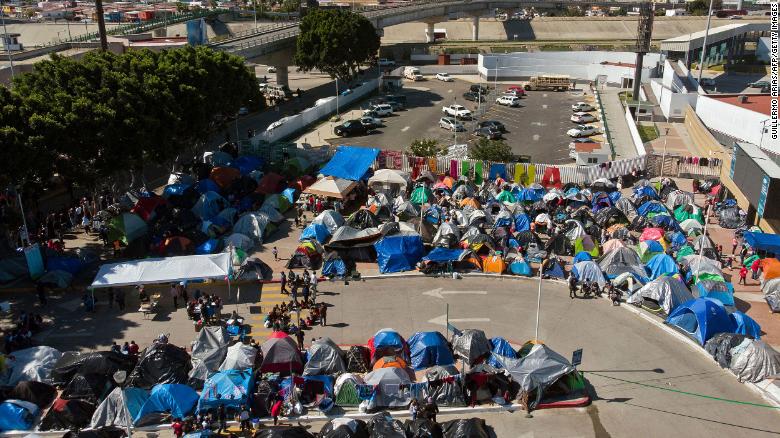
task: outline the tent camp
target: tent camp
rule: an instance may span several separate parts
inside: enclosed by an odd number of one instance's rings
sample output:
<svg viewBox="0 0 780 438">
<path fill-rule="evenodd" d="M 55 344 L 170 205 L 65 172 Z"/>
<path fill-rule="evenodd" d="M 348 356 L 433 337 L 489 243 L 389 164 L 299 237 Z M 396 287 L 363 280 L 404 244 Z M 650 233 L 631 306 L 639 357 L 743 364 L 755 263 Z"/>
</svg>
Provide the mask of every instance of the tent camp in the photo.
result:
<svg viewBox="0 0 780 438">
<path fill-rule="evenodd" d="M 696 283 L 696 290 L 698 293 L 698 297 L 707 297 L 715 299 L 721 302 L 725 306 L 735 306 L 734 297 L 734 289 L 731 283 L 705 279 Z"/>
<path fill-rule="evenodd" d="M 654 280 L 662 276 L 673 276 L 680 273 L 679 272 L 676 261 L 670 256 L 664 253 L 654 255 L 647 263 L 645 267 L 647 271 L 647 275 L 650 280 Z"/>
<path fill-rule="evenodd" d="M 12 357 L 6 357 L 5 365 L 7 372 L 0 376 L 0 384 L 8 386 L 14 386 L 21 381 L 43 381 L 48 379 L 57 362 L 63 354 L 54 348 L 43 346 L 38 346 L 25 349 L 14 351 Z"/>
<path fill-rule="evenodd" d="M 593 261 L 582 261 L 575 264 L 572 268 L 572 274 L 576 276 L 579 281 L 589 283 L 596 282 L 602 290 L 606 283 L 606 279 L 604 277 L 600 267 Z"/>
<path fill-rule="evenodd" d="M 199 255 L 158 258 L 152 258 L 115 263 L 105 264 L 101 266 L 91 286 L 95 288 L 139 285 L 144 284 L 169 283 L 197 279 L 224 279 L 230 275 L 230 257 L 228 253 Z"/>
<path fill-rule="evenodd" d="M 369 412 L 384 408 L 391 408 L 406 407 L 411 400 L 411 398 L 408 387 L 411 383 L 410 377 L 403 369 L 395 367 L 377 369 L 367 374 L 364 379 L 366 384 L 378 387 L 366 404 L 366 410 Z"/>
<path fill-rule="evenodd" d="M 606 253 L 598 260 L 598 264 L 601 270 L 611 279 L 616 277 L 624 273 L 629 273 L 639 280 L 647 276 L 642 263 L 637 252 L 630 248 L 623 246 L 619 246 Z M 612 239 L 608 242 L 620 241 Z"/>
<path fill-rule="evenodd" d="M 464 359 L 470 364 L 476 363 L 481 359 L 490 354 L 491 350 L 491 345 L 483 331 L 475 329 L 465 329 L 460 334 L 455 336 L 452 342 L 452 347 L 455 354 Z"/>
<path fill-rule="evenodd" d="M 252 369 L 255 364 L 255 360 L 257 353 L 257 349 L 249 345 L 238 342 L 227 349 L 225 358 L 219 367 L 219 371 L 236 370 L 241 370 Z"/>
<path fill-rule="evenodd" d="M 413 270 L 418 262 L 422 259 L 424 252 L 422 239 L 419 234 L 407 232 L 385 237 L 378 241 L 374 244 L 377 254 L 377 261 L 381 273 L 389 273 Z"/>
<path fill-rule="evenodd" d="M 357 182 L 345 179 L 330 177 L 326 177 L 319 180 L 304 190 L 303 193 L 337 199 L 344 199 L 357 185 Z"/>
<path fill-rule="evenodd" d="M 693 299 L 692 295 L 685 285 L 679 280 L 673 277 L 661 276 L 655 280 L 651 281 L 635 292 L 627 299 L 627 303 L 636 305 L 655 312 L 662 311 L 669 315 L 677 307 Z"/>
<path fill-rule="evenodd" d="M 183 349 L 172 344 L 154 343 L 139 355 L 138 363 L 128 377 L 127 386 L 149 389 L 158 384 L 169 383 L 186 383 L 192 366 L 189 354 Z"/>
<path fill-rule="evenodd" d="M 229 411 L 237 414 L 242 405 L 246 405 L 253 388 L 253 374 L 250 368 L 242 370 L 233 370 L 221 371 L 208 378 L 205 382 L 197 403 L 197 412 L 201 413 L 212 410 L 216 411 L 219 405 L 223 405 Z"/>
<path fill-rule="evenodd" d="M 361 180 L 374 162 L 379 153 L 379 149 L 354 146 L 339 145 L 333 157 L 319 172 L 323 175 L 336 177 L 354 181 Z"/>
<path fill-rule="evenodd" d="M 341 214 L 333 210 L 325 210 L 313 219 L 311 223 L 313 224 L 324 225 L 328 230 L 330 234 L 335 233 L 338 228 L 344 225 L 345 221 Z"/>
<path fill-rule="evenodd" d="M 304 376 L 315 375 L 325 375 L 338 374 L 346 371 L 346 366 L 343 359 L 345 353 L 330 338 L 324 337 L 319 337 L 309 348 L 307 352 L 307 361 L 303 373 Z"/>
<path fill-rule="evenodd" d="M 763 380 L 780 374 L 780 354 L 770 346 L 762 341 L 754 340 L 748 342 L 744 349 L 735 357 L 732 358 L 729 368 L 736 375 L 740 382 L 759 382 Z"/>
<path fill-rule="evenodd" d="M 116 426 L 125 428 L 133 425 L 134 420 L 149 397 L 148 391 L 138 388 L 115 388 L 98 406 L 93 414 L 90 423 L 90 427 L 94 429 L 107 426 Z"/>
<path fill-rule="evenodd" d="M 193 378 L 202 382 L 207 379 L 210 374 L 218 370 L 220 365 L 224 361 L 228 348 L 230 338 L 225 328 L 221 326 L 206 326 L 199 331 L 192 348 L 191 360 L 192 364 L 192 370 L 189 376 L 191 382 Z"/>
<path fill-rule="evenodd" d="M 719 301 L 709 298 L 697 298 L 682 304 L 674 309 L 669 315 L 666 321 L 668 325 L 678 328 L 684 333 L 695 339 L 700 345 L 704 345 L 708 339 L 718 333 L 734 333 L 734 328 L 733 323 L 723 306 Z"/>
<path fill-rule="evenodd" d="M 277 372 L 283 375 L 288 375 L 293 372 L 299 374 L 303 372 L 303 361 L 297 345 L 292 339 L 283 332 L 274 332 L 268 340 L 262 344 L 261 349 L 263 356 L 263 360 L 261 368 L 261 373 L 273 372 Z"/>
<path fill-rule="evenodd" d="M 370 351 L 370 360 L 373 362 L 383 356 L 393 356 L 406 357 L 408 348 L 407 342 L 404 339 L 398 332 L 391 328 L 386 328 L 378 331 L 375 334 L 368 342 L 368 347 Z"/>
<path fill-rule="evenodd" d="M 411 361 L 411 366 L 416 370 L 427 368 L 432 366 L 451 365 L 455 362 L 444 335 L 438 332 L 417 332 L 408 339 Z"/>
<path fill-rule="evenodd" d="M 135 424 L 144 423 L 144 417 L 151 414 L 164 413 L 170 413 L 173 418 L 178 418 L 182 419 L 194 410 L 195 406 L 198 401 L 198 395 L 191 387 L 181 384 L 161 384 L 155 386 L 151 391 L 149 398 L 144 402 L 134 419 Z"/>
<path fill-rule="evenodd" d="M 40 410 L 35 404 L 20 400 L 11 399 L 0 403 L 0 431 L 31 430 L 35 420 Z"/>
</svg>

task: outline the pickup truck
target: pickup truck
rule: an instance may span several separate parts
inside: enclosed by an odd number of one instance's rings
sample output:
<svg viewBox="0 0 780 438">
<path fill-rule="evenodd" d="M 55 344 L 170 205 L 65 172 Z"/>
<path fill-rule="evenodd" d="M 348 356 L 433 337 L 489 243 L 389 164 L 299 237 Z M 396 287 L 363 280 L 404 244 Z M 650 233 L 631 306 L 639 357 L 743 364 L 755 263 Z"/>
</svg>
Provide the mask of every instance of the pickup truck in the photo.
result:
<svg viewBox="0 0 780 438">
<path fill-rule="evenodd" d="M 466 119 L 471 118 L 472 114 L 470 110 L 466 109 L 464 106 L 456 104 L 443 107 L 442 112 L 447 115 L 453 117 L 461 119 Z"/>
</svg>

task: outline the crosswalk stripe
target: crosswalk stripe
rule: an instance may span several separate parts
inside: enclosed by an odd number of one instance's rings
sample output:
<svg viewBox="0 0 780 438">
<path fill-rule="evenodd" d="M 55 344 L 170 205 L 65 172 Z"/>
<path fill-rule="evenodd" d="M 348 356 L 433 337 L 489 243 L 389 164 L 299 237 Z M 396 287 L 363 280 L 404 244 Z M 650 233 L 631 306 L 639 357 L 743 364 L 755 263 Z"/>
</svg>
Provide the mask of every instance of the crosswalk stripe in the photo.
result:
<svg viewBox="0 0 780 438">
<path fill-rule="evenodd" d="M 267 298 L 265 297 L 272 298 L 281 298 L 288 297 L 288 295 L 287 294 L 277 293 L 264 293 L 260 296 L 263 298 Z"/>
</svg>

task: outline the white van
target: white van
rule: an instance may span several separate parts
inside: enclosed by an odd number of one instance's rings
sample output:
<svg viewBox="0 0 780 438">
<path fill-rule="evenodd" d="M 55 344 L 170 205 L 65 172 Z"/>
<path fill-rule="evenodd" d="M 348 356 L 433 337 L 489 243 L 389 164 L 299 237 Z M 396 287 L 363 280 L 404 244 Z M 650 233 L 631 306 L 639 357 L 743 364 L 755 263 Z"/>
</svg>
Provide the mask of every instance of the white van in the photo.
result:
<svg viewBox="0 0 780 438">
<path fill-rule="evenodd" d="M 419 68 L 410 66 L 408 66 L 404 68 L 404 77 L 411 80 L 415 81 L 419 81 L 424 80 L 424 78 L 421 73 Z"/>
</svg>

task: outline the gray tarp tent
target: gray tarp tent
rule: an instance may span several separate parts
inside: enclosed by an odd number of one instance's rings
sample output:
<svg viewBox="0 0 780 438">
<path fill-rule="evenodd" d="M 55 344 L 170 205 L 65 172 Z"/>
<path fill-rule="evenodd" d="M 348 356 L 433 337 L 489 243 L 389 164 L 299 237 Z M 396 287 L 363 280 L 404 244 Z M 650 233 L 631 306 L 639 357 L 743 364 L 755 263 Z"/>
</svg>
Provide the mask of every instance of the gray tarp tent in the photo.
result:
<svg viewBox="0 0 780 438">
<path fill-rule="evenodd" d="M 435 366 L 428 369 L 425 374 L 425 377 L 428 382 L 435 382 L 435 384 L 430 384 L 425 387 L 424 398 L 432 397 L 438 405 L 447 406 L 462 406 L 466 405 L 460 381 L 456 380 L 448 383 L 445 378 L 459 376 L 460 372 L 452 365 L 447 366 Z"/>
<path fill-rule="evenodd" d="M 693 193 L 687 192 L 681 190 L 677 190 L 668 194 L 666 201 L 666 206 L 669 210 L 673 210 L 677 207 L 681 205 L 694 204 L 694 197 Z"/>
<path fill-rule="evenodd" d="M 308 360 L 305 366 L 303 376 L 312 375 L 320 375 L 339 374 L 346 371 L 346 367 L 343 360 L 344 352 L 330 338 L 322 337 L 314 342 L 308 350 Z"/>
<path fill-rule="evenodd" d="M 408 389 L 402 389 L 400 385 L 410 385 L 411 381 L 409 376 L 403 369 L 394 367 L 390 368 L 381 368 L 373 371 L 365 376 L 365 383 L 369 385 L 379 386 L 373 397 L 367 401 L 367 410 L 370 411 L 378 408 L 393 407 L 406 407 L 412 399 Z"/>
<path fill-rule="evenodd" d="M 536 390 L 536 397 L 534 401 L 529 400 L 529 404 L 535 406 L 540 402 L 546 389 L 561 377 L 576 370 L 569 361 L 562 356 L 543 344 L 536 344 L 526 356 L 520 359 L 513 359 L 500 356 L 495 356 L 503 367 L 520 386 L 522 390 L 528 392 Z"/>
<path fill-rule="evenodd" d="M 702 274 L 711 274 L 718 275 L 722 277 L 723 273 L 719 262 L 702 255 L 695 254 L 684 256 L 680 262 L 685 267 L 689 268 L 692 275 L 697 277 Z"/>
<path fill-rule="evenodd" d="M 345 221 L 342 215 L 334 210 L 325 210 L 313 219 L 312 224 L 320 224 L 325 226 L 332 235 L 338 228 L 344 225 Z"/>
<path fill-rule="evenodd" d="M 90 427 L 94 429 L 107 426 L 128 427 L 132 427 L 134 418 L 138 413 L 143 405 L 149 397 L 149 392 L 138 388 L 130 388 L 124 389 L 117 387 L 99 404 L 92 416 Z"/>
<path fill-rule="evenodd" d="M 216 372 L 226 357 L 230 338 L 225 328 L 220 326 L 206 326 L 201 329 L 194 343 L 191 358 L 193 368 L 189 375 L 190 379 L 195 379 L 201 381 L 205 381 L 211 373 Z"/>
<path fill-rule="evenodd" d="M 628 198 L 622 197 L 615 202 L 615 207 L 623 213 L 631 224 L 637 216 L 637 212 L 635 207 Z"/>
<path fill-rule="evenodd" d="M 633 294 L 627 299 L 627 303 L 641 306 L 645 299 L 651 299 L 657 302 L 666 314 L 670 314 L 673 309 L 681 304 L 694 299 L 693 295 L 681 281 L 671 277 L 663 276 L 645 285 Z"/>
<path fill-rule="evenodd" d="M 596 282 L 601 289 L 606 285 L 606 280 L 598 264 L 593 261 L 582 261 L 575 264 L 572 269 L 572 273 L 576 275 L 577 279 L 581 282 Z"/>
<path fill-rule="evenodd" d="M 467 360 L 469 364 L 473 364 L 478 359 L 490 353 L 491 349 L 491 345 L 483 331 L 475 329 L 466 329 L 459 335 L 455 336 L 452 342 L 452 347 L 455 354 Z"/>
<path fill-rule="evenodd" d="M 616 277 L 626 272 L 634 275 L 638 278 L 643 278 L 647 276 L 646 272 L 639 256 L 633 248 L 621 247 L 608 252 L 598 260 L 598 264 L 601 270 L 605 272 L 608 277 Z"/>
<path fill-rule="evenodd" d="M 779 353 L 762 341 L 754 340 L 745 340 L 750 343 L 739 354 L 732 356 L 730 369 L 738 378 L 742 382 L 748 381 L 753 383 L 758 382 L 766 378 L 780 374 L 780 353 Z"/>
<path fill-rule="evenodd" d="M 251 346 L 239 342 L 228 348 L 225 358 L 221 365 L 219 367 L 219 371 L 234 370 L 239 370 L 250 369 L 254 367 L 255 360 L 258 350 Z"/>
<path fill-rule="evenodd" d="M 0 384 L 10 386 L 14 386 L 21 381 L 44 381 L 49 377 L 57 362 L 62 356 L 61 352 L 53 348 L 45 346 L 40 346 L 14 351 L 12 355 L 13 359 L 9 357 L 6 360 L 7 374 L 0 376 Z"/>
</svg>

